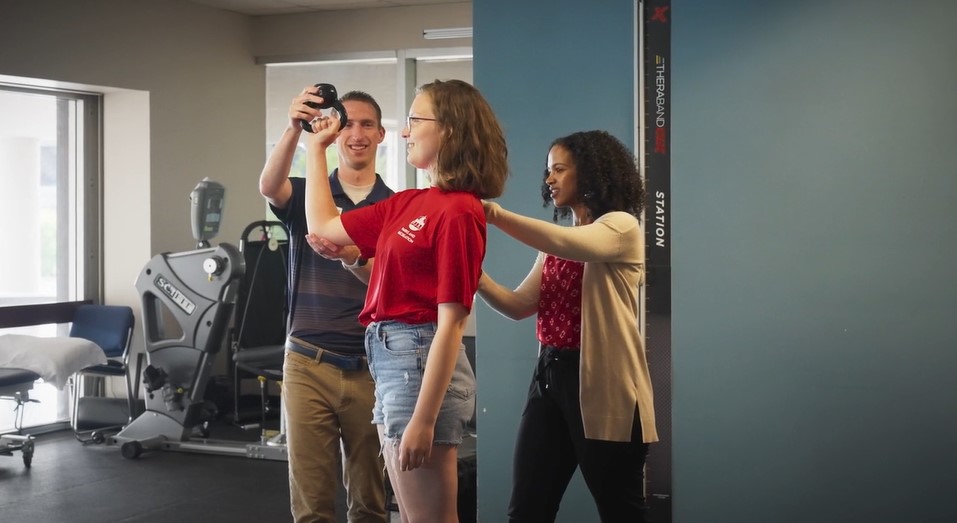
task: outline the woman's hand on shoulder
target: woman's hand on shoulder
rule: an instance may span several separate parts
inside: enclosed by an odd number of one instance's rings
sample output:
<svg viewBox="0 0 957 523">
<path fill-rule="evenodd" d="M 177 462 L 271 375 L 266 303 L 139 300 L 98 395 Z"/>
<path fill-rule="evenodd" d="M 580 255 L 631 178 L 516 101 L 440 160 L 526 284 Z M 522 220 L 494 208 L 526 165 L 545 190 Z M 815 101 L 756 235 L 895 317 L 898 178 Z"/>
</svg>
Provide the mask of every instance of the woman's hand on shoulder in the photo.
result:
<svg viewBox="0 0 957 523">
<path fill-rule="evenodd" d="M 486 219 L 488 222 L 492 222 L 493 219 L 498 210 L 503 208 L 496 202 L 491 201 L 487 200 L 482 200 L 483 209 L 485 213 Z"/>
</svg>

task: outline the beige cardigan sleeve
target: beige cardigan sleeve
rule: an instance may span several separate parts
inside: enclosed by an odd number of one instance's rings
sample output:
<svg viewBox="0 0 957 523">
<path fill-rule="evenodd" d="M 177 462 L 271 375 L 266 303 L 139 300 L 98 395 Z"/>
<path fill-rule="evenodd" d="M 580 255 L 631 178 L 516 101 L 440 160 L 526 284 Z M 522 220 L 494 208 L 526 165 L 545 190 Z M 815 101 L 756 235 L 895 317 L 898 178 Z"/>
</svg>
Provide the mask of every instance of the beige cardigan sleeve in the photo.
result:
<svg viewBox="0 0 957 523">
<path fill-rule="evenodd" d="M 639 226 L 637 219 L 624 212 L 609 212 L 591 224 L 575 227 L 568 227 L 528 217 L 506 210 L 495 202 L 487 204 L 487 221 L 517 240 L 540 251 L 566 259 L 585 262 L 601 262 L 642 263 L 642 259 L 635 259 L 633 245 L 625 245 L 624 239 L 630 237 Z"/>
</svg>

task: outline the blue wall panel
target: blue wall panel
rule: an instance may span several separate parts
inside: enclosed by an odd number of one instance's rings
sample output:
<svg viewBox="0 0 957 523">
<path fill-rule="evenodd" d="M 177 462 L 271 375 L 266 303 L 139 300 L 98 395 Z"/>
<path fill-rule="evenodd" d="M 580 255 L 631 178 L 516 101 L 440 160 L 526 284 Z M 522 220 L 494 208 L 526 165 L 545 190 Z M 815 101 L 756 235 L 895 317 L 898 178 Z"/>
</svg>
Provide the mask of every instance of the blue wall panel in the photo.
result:
<svg viewBox="0 0 957 523">
<path fill-rule="evenodd" d="M 634 3 L 629 0 L 522 2 L 503 0 L 474 0 L 473 7 L 474 82 L 492 104 L 505 128 L 512 175 L 500 204 L 512 211 L 551 220 L 551 209 L 542 209 L 540 187 L 548 145 L 557 137 L 581 130 L 604 128 L 630 145 L 634 140 Z M 477 324 L 479 522 L 503 522 L 511 485 L 511 462 L 514 439 L 537 352 L 533 318 L 517 323 L 503 318 L 479 301 Z M 491 227 L 485 270 L 501 283 L 516 286 L 529 271 L 535 253 Z M 598 520 L 593 502 L 578 477 L 566 495 L 558 521 L 579 523 Z"/>
<path fill-rule="evenodd" d="M 957 379 L 957 282 L 953 268 L 957 253 L 957 181 L 954 152 L 957 127 L 956 6 L 950 2 L 824 1 L 772 3 L 737 0 L 676 2 L 673 11 L 673 194 L 674 514 L 678 522 L 774 522 L 957 521 L 957 508 L 948 500 L 957 486 Z"/>
</svg>

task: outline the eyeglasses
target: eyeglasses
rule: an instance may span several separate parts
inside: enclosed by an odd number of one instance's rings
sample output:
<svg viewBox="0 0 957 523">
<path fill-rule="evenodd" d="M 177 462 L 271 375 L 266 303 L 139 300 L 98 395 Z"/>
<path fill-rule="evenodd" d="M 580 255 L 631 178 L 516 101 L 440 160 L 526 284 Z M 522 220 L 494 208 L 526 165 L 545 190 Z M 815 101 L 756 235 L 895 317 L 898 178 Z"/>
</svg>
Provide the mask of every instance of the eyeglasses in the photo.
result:
<svg viewBox="0 0 957 523">
<path fill-rule="evenodd" d="M 437 121 L 437 118 L 416 117 L 412 116 L 407 116 L 407 127 L 411 129 L 413 126 L 413 124 L 422 121 Z"/>
</svg>

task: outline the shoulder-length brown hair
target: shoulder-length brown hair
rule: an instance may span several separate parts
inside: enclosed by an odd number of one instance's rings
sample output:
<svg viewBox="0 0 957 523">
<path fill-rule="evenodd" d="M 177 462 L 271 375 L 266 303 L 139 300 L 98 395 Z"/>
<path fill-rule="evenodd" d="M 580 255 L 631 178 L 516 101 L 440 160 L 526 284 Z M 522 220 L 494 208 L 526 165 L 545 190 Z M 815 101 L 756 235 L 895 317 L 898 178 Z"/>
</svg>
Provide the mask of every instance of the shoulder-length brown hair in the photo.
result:
<svg viewBox="0 0 957 523">
<path fill-rule="evenodd" d="M 502 129 L 489 104 L 475 87 L 461 80 L 435 81 L 419 87 L 417 91 L 430 97 L 437 123 L 445 132 L 444 140 L 437 156 L 433 184 L 444 190 L 455 190 L 471 192 L 480 198 L 495 198 L 503 193 L 508 174 L 507 147 Z"/>
</svg>

